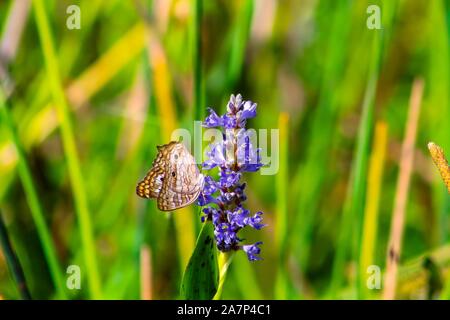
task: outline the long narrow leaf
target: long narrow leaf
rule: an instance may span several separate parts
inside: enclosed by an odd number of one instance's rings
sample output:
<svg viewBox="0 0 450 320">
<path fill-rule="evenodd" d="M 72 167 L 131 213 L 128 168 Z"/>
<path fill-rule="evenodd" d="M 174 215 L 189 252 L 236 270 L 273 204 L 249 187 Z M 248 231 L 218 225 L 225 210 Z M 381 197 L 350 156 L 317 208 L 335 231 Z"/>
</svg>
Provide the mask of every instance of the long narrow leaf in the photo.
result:
<svg viewBox="0 0 450 320">
<path fill-rule="evenodd" d="M 181 286 L 181 296 L 185 299 L 208 300 L 213 298 L 217 291 L 219 283 L 219 273 L 217 255 L 217 251 L 215 246 L 212 223 L 206 222 L 203 226 L 199 236 L 198 237 L 195 248 L 184 273 Z"/>
<path fill-rule="evenodd" d="M 55 103 L 60 123 L 62 139 L 75 201 L 77 209 L 78 218 L 80 226 L 80 237 L 83 245 L 84 261 L 86 265 L 86 271 L 90 293 L 92 297 L 97 299 L 101 297 L 100 278 L 97 263 L 97 256 L 95 252 L 94 238 L 93 236 L 87 198 L 82 175 L 72 126 L 69 114 L 69 109 L 62 86 L 53 41 L 45 8 L 44 2 L 39 0 L 33 0 L 34 10 L 46 66 L 52 95 Z"/>
<path fill-rule="evenodd" d="M 55 248 L 51 238 L 50 232 L 46 224 L 39 198 L 32 176 L 31 170 L 29 166 L 21 143 L 18 137 L 17 132 L 6 105 L 5 102 L 2 89 L 0 87 L 0 109 L 2 118 L 8 129 L 18 158 L 18 172 L 25 191 L 27 199 L 31 212 L 46 259 L 49 266 L 51 276 L 57 292 L 57 294 L 61 299 L 66 297 L 64 280 L 63 279 Z"/>
</svg>

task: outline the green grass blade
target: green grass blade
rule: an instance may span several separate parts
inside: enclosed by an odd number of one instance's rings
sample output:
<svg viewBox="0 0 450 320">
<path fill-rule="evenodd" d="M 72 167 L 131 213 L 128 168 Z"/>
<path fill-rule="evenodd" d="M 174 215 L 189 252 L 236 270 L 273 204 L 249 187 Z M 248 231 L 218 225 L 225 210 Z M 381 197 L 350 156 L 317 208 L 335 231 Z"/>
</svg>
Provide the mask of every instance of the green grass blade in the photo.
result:
<svg viewBox="0 0 450 320">
<path fill-rule="evenodd" d="M 354 255 L 352 243 L 357 240 L 359 244 L 360 232 L 362 225 L 362 214 L 364 206 L 365 194 L 365 179 L 368 163 L 368 152 L 373 125 L 374 102 L 378 77 L 380 46 L 380 35 L 376 34 L 373 38 L 371 54 L 372 58 L 362 110 L 362 114 L 352 168 L 351 179 L 346 200 L 344 205 L 344 209 L 335 259 L 333 267 L 331 286 L 331 295 L 335 295 L 344 281 L 344 267 L 347 255 L 350 249 L 352 255 Z"/>
<path fill-rule="evenodd" d="M 232 38 L 232 45 L 231 50 L 228 70 L 227 87 L 229 90 L 233 90 L 239 76 L 241 72 L 246 50 L 247 42 L 249 36 L 253 13 L 254 7 L 254 0 L 245 0 L 236 18 L 236 24 Z"/>
<path fill-rule="evenodd" d="M 193 100 L 194 120 L 198 121 L 203 120 L 205 112 L 204 103 L 204 94 L 202 56 L 202 22 L 203 0 L 191 0 L 192 6 L 191 28 L 192 32 L 192 49 L 193 71 L 194 82 L 193 91 Z"/>
<path fill-rule="evenodd" d="M 45 61 L 51 93 L 56 106 L 61 130 L 62 140 L 66 157 L 71 184 L 77 209 L 83 253 L 90 294 L 92 298 L 97 299 L 101 297 L 100 279 L 98 269 L 93 236 L 86 192 L 84 186 L 72 125 L 70 120 L 69 109 L 64 93 L 58 68 L 58 64 L 55 51 L 49 23 L 45 9 L 44 1 L 34 0 L 33 3 L 35 16 Z"/>
<path fill-rule="evenodd" d="M 326 179 L 325 170 L 335 127 L 334 123 L 337 115 L 336 100 L 332 87 L 342 79 L 342 68 L 346 51 L 342 43 L 348 36 L 348 27 L 345 22 L 350 14 L 350 6 L 346 0 L 338 3 L 331 19 L 330 36 L 328 41 L 329 45 L 325 59 L 322 79 L 318 104 L 313 116 L 310 132 L 313 142 L 308 144 L 305 162 L 299 165 L 299 184 L 298 211 L 294 224 L 291 242 L 301 269 L 306 270 L 309 258 L 309 252 L 311 247 L 315 216 L 319 207 L 320 192 Z"/>
<path fill-rule="evenodd" d="M 450 117 L 450 95 L 449 91 L 450 85 L 450 26 L 448 14 L 449 10 L 449 2 L 439 0 L 428 2 L 427 32 L 428 48 L 428 55 L 429 67 L 426 76 L 426 81 L 428 84 L 426 98 L 424 101 L 424 109 L 428 111 L 426 116 L 427 122 L 427 139 L 435 142 L 441 146 L 445 151 L 450 150 L 450 127 L 448 120 Z M 450 219 L 450 196 L 447 191 L 441 180 L 437 179 L 432 183 L 433 208 L 436 213 L 436 230 L 434 238 L 434 245 L 440 245 L 446 243 L 450 240 L 448 227 Z M 446 299 L 450 299 L 450 276 L 442 293 L 441 298 Z"/>
<path fill-rule="evenodd" d="M 27 300 L 31 299 L 31 295 L 28 288 L 22 267 L 18 258 L 14 251 L 8 235 L 6 227 L 4 223 L 1 211 L 0 212 L 0 245 L 3 250 L 3 253 L 9 266 L 11 272 L 15 280 L 22 299 Z"/>
<path fill-rule="evenodd" d="M 248 260 L 246 255 L 242 253 L 235 253 L 233 260 L 233 266 L 230 270 L 232 276 L 239 290 L 243 300 L 261 300 L 265 298 L 260 287 L 258 275 L 254 271 L 251 264 Z"/>
<path fill-rule="evenodd" d="M 6 105 L 2 89 L 0 87 L 0 109 L 3 120 L 10 134 L 13 143 L 15 147 L 18 159 L 18 172 L 26 194 L 27 199 L 43 250 L 45 256 L 50 269 L 50 273 L 58 295 L 61 299 L 66 297 L 65 286 L 57 256 L 56 251 L 51 238 L 50 232 L 46 224 L 42 209 L 29 166 L 15 127 Z"/>
</svg>

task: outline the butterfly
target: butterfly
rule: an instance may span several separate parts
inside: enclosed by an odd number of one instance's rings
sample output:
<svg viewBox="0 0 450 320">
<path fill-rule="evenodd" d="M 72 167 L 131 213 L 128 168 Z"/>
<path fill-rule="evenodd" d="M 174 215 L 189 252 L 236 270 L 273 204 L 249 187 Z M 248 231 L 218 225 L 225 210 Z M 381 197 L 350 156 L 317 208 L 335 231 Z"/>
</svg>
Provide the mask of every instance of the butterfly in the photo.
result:
<svg viewBox="0 0 450 320">
<path fill-rule="evenodd" d="M 170 143 L 161 146 L 157 146 L 158 152 L 156 159 L 152 162 L 152 167 L 143 180 L 137 184 L 136 191 L 137 195 L 143 198 L 153 199 L 157 199 L 157 205 L 159 210 L 164 211 L 172 211 L 186 206 L 196 201 L 204 186 L 204 176 L 200 173 L 193 157 L 182 142 L 171 141 Z"/>
</svg>

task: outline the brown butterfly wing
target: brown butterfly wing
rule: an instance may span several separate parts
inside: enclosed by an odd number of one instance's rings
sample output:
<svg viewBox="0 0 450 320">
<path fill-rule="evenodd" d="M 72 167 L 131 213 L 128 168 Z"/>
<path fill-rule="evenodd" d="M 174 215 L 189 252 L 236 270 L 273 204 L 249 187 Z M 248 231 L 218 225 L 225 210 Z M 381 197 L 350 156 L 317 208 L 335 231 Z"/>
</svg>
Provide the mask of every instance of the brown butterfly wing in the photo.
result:
<svg viewBox="0 0 450 320">
<path fill-rule="evenodd" d="M 159 194 L 162 187 L 162 183 L 164 175 L 164 172 L 158 167 L 153 167 L 147 174 L 144 179 L 138 183 L 136 190 L 137 195 L 144 198 L 157 198 Z"/>
<path fill-rule="evenodd" d="M 170 153 L 169 160 L 165 168 L 166 169 L 164 182 L 160 193 L 159 194 L 157 203 L 160 210 L 165 211 L 172 211 L 186 206 L 194 202 L 198 197 L 203 188 L 204 178 L 199 171 L 192 156 L 182 143 L 177 143 L 172 149 Z"/>
<path fill-rule="evenodd" d="M 145 198 L 157 198 L 157 202 L 158 208 L 162 211 L 172 211 L 186 206 L 194 202 L 198 197 L 203 188 L 204 178 L 200 173 L 193 157 L 182 143 L 178 142 L 171 142 L 168 144 L 158 147 L 158 153 L 157 157 L 153 163 L 152 168 L 141 182 L 138 183 L 136 191 L 139 196 Z"/>
<path fill-rule="evenodd" d="M 202 189 L 198 189 L 195 193 L 189 194 L 178 193 L 173 191 L 169 189 L 165 192 L 161 193 L 157 200 L 157 204 L 160 211 L 171 211 L 182 208 L 186 206 L 191 204 L 196 201 Z"/>
<path fill-rule="evenodd" d="M 155 160 L 153 161 L 151 170 L 147 174 L 142 181 L 139 182 L 136 188 L 136 192 L 138 196 L 145 198 L 157 198 L 161 190 L 163 184 L 165 169 L 164 160 L 164 156 L 163 152 L 159 151 Z M 157 148 L 160 150 L 161 147 Z"/>
</svg>

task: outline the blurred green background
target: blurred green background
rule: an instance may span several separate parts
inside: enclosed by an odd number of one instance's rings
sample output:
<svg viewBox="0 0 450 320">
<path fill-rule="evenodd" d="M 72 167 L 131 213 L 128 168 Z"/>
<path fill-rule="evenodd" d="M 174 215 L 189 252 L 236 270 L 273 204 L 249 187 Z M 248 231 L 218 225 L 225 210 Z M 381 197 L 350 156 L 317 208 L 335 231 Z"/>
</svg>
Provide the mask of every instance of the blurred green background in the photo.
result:
<svg viewBox="0 0 450 320">
<path fill-rule="evenodd" d="M 137 198 L 134 185 L 147 172 L 156 153 L 156 145 L 167 143 L 174 128 L 193 129 L 193 120 L 202 120 L 209 105 L 222 112 L 231 93 L 240 93 L 247 99 L 258 103 L 258 116 L 250 121 L 248 127 L 280 130 L 280 171 L 275 175 L 248 174 L 248 208 L 253 212 L 262 210 L 268 226 L 261 231 L 244 233 L 249 241 L 263 240 L 262 261 L 250 263 L 240 251 L 231 264 L 222 295 L 223 299 L 352 299 L 383 298 L 384 283 L 371 291 L 366 287 L 367 267 L 375 264 L 384 273 L 390 234 L 403 229 L 400 265 L 395 281 L 397 298 L 450 298 L 450 252 L 449 231 L 450 197 L 428 153 L 427 142 L 434 141 L 450 155 L 450 68 L 449 63 L 450 1 L 446 0 L 301 0 L 243 0 L 235 1 L 177 0 L 129 1 L 9 0 L 0 2 L 0 87 L 0 210 L 11 242 L 22 267 L 32 298 L 178 299 L 180 281 L 200 228 L 198 207 L 191 206 L 171 215 L 157 211 L 155 202 Z M 21 298 L 4 252 L 0 250 L 0 295 L 4 300 Z M 81 290 L 69 290 L 66 286 L 68 265 L 81 266 Z M 81 29 L 67 29 L 68 5 L 80 5 Z M 380 6 L 381 29 L 369 29 L 366 23 L 372 12 L 366 13 L 370 4 Z M 394 212 L 405 217 L 395 231 L 391 222 Z M 409 101 L 413 90 L 421 112 Z M 406 208 L 393 210 L 403 200 Z M 402 144 L 414 148 L 402 152 Z"/>
</svg>

